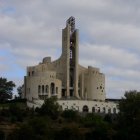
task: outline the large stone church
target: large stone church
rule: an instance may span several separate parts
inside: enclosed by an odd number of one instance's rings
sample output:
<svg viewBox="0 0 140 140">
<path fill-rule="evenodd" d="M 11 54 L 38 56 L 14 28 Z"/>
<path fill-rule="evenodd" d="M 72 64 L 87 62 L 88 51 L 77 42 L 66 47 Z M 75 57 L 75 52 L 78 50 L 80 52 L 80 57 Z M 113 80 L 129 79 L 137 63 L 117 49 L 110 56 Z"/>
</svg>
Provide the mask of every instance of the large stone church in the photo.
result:
<svg viewBox="0 0 140 140">
<path fill-rule="evenodd" d="M 27 74 L 24 79 L 24 90 L 23 95 L 27 100 L 29 106 L 39 106 L 43 103 L 45 99 L 55 96 L 58 98 L 58 102 L 62 107 L 62 109 L 74 109 L 80 111 L 93 112 L 118 113 L 117 104 L 113 102 L 105 101 L 106 97 L 105 96 L 105 75 L 100 72 L 99 68 L 96 68 L 89 65 L 87 69 L 79 64 L 79 30 L 75 28 L 75 17 L 70 17 L 66 22 L 66 27 L 62 31 L 62 53 L 59 59 L 52 62 L 51 57 L 47 57 L 43 58 L 42 62 L 35 66 L 31 66 L 27 67 Z"/>
</svg>

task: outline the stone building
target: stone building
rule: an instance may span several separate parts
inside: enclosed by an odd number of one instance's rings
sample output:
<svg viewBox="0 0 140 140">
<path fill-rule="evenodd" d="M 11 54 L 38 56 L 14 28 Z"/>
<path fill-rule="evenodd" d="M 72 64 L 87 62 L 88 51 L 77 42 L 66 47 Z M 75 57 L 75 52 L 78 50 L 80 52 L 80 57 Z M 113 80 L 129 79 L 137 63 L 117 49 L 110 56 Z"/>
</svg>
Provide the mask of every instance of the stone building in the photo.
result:
<svg viewBox="0 0 140 140">
<path fill-rule="evenodd" d="M 38 105 L 43 103 L 43 100 L 50 97 L 55 96 L 59 99 L 58 102 L 62 105 L 62 109 L 71 108 L 73 102 L 78 106 L 74 109 L 78 109 L 86 104 L 91 104 L 90 106 L 95 103 L 100 105 L 99 106 L 104 106 L 103 104 L 110 104 L 108 106 L 113 105 L 112 106 L 112 109 L 117 107 L 115 103 L 111 104 L 105 102 L 105 76 L 104 74 L 100 72 L 99 68 L 97 68 L 90 66 L 89 65 L 87 69 L 79 64 L 79 33 L 78 29 L 75 28 L 75 19 L 74 17 L 70 17 L 66 22 L 66 26 L 62 31 L 62 53 L 59 59 L 55 60 L 56 61 L 51 61 L 51 57 L 47 57 L 43 58 L 42 62 L 35 66 L 31 66 L 27 67 L 27 76 L 25 76 L 24 81 L 24 92 L 23 96 L 30 102 L 38 104 Z M 102 103 L 102 104 L 102 105 L 99 104 Z M 80 111 L 82 110 L 81 108 Z"/>
</svg>

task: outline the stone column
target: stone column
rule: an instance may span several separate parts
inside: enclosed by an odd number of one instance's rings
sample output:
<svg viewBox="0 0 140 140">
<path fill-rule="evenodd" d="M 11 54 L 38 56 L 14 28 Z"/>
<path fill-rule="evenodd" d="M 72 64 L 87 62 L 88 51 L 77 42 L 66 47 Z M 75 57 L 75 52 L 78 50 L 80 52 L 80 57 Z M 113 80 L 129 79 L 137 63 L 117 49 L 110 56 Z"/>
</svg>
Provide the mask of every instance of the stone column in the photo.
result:
<svg viewBox="0 0 140 140">
<path fill-rule="evenodd" d="M 78 81 L 79 77 L 78 70 L 79 58 L 78 60 L 79 56 L 79 31 L 76 29 L 74 33 L 75 37 L 75 47 L 74 45 L 75 49 L 75 61 L 74 59 L 75 63 L 74 74 L 74 96 L 78 98 L 79 98 L 78 89 Z"/>
</svg>

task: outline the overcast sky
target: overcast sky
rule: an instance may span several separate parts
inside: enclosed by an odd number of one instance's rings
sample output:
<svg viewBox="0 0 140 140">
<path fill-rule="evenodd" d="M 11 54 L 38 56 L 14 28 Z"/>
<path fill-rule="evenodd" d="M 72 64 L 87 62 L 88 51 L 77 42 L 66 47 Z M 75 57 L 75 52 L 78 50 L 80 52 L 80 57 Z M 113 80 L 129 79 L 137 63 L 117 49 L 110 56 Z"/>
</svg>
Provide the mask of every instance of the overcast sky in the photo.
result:
<svg viewBox="0 0 140 140">
<path fill-rule="evenodd" d="M 36 65 L 42 61 L 43 57 L 50 56 L 54 60 L 60 57 L 62 44 L 61 40 L 61 31 L 65 26 L 65 22 L 70 16 L 74 16 L 76 20 L 76 26 L 79 30 L 80 35 L 79 44 L 79 57 L 80 64 L 86 67 L 89 65 L 94 67 L 98 67 L 106 76 L 106 93 L 108 98 L 120 98 L 124 95 L 125 91 L 132 90 L 140 90 L 140 19 L 140 0 L 0 0 L 0 77 L 4 77 L 15 82 L 17 86 L 22 85 L 24 77 L 26 74 L 26 67 L 29 66 Z"/>
</svg>

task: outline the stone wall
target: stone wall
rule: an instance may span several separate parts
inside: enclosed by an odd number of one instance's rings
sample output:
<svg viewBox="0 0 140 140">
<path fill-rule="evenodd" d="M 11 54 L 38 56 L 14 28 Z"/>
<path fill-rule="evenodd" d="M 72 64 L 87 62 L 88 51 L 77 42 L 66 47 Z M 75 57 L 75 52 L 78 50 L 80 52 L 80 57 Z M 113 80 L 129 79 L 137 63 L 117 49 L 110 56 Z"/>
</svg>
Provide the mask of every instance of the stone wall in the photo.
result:
<svg viewBox="0 0 140 140">
<path fill-rule="evenodd" d="M 62 108 L 62 110 L 69 110 L 67 109 L 77 110 L 79 112 L 83 112 L 96 113 L 100 113 L 109 114 L 109 113 L 113 114 L 117 114 L 119 111 L 118 107 L 118 103 L 112 102 L 95 101 L 92 100 L 59 100 L 57 101 Z M 42 100 L 35 100 L 32 102 L 27 102 L 27 105 L 30 107 L 34 107 L 34 108 L 38 107 L 42 107 L 40 106 L 45 102 Z"/>
</svg>

